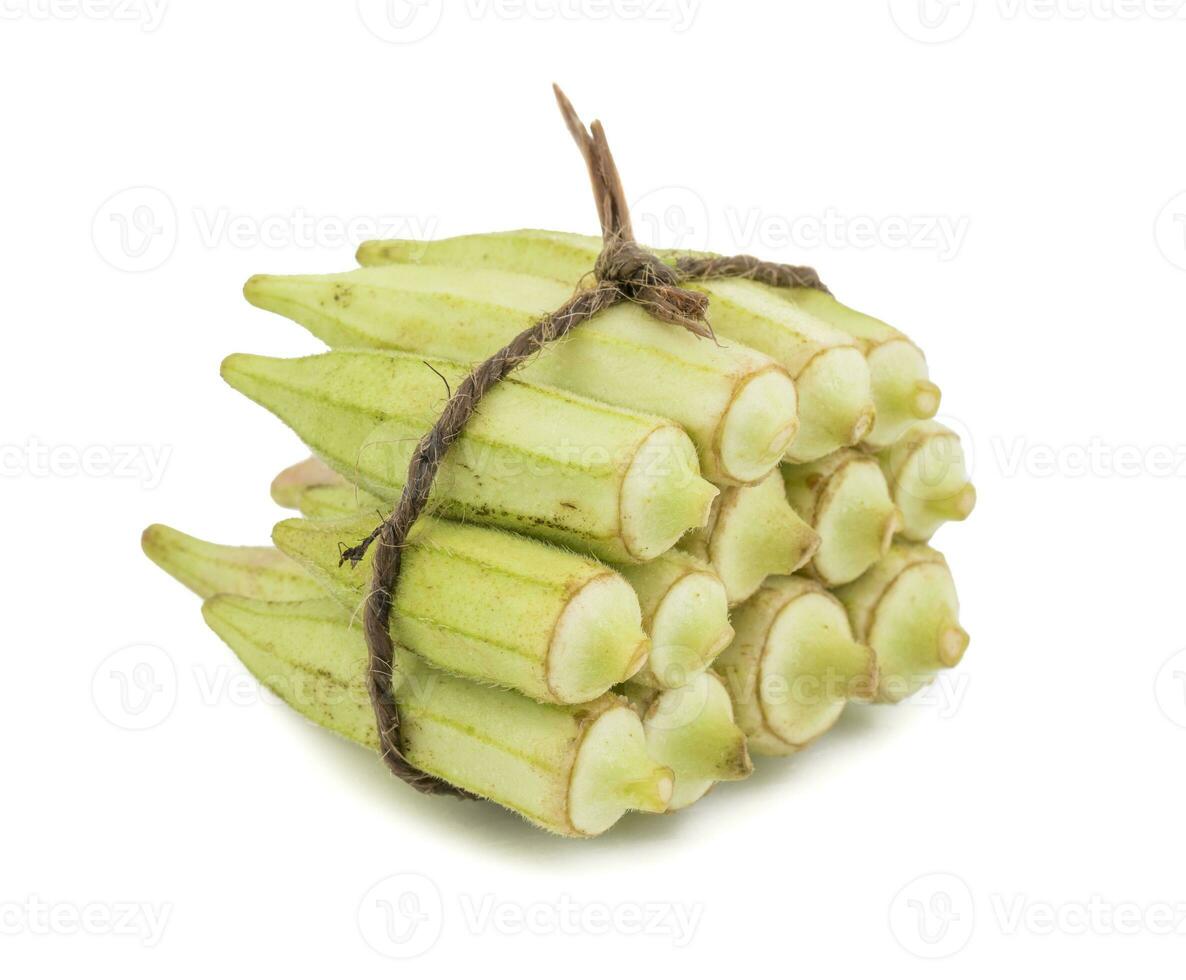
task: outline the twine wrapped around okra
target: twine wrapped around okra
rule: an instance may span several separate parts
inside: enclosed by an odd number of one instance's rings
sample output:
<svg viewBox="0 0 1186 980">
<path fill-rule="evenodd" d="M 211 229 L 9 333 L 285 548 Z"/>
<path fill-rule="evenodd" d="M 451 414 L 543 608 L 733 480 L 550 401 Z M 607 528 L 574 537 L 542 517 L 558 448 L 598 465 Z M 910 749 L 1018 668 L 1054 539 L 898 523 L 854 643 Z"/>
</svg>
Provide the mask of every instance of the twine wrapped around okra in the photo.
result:
<svg viewBox="0 0 1186 980">
<path fill-rule="evenodd" d="M 562 91 L 554 85 L 555 96 L 566 123 L 588 166 L 604 245 L 594 268 L 595 285 L 578 291 L 562 308 L 544 317 L 474 369 L 451 394 L 439 419 L 420 441 L 410 460 L 407 480 L 393 513 L 358 545 L 343 551 L 342 560 L 356 564 L 376 542 L 371 588 L 364 610 L 364 632 L 368 651 L 367 688 L 376 719 L 381 756 L 392 773 L 421 792 L 473 798 L 471 794 L 418 769 L 405 758 L 401 742 L 399 709 L 393 688 L 394 642 L 390 630 L 393 596 L 400 571 L 403 547 L 409 532 L 426 507 L 440 464 L 487 392 L 530 358 L 603 310 L 625 301 L 635 303 L 659 320 L 680 326 L 697 336 L 716 341 L 707 318 L 708 297 L 680 286 L 688 279 L 744 277 L 775 286 L 826 289 L 813 269 L 765 262 L 749 256 L 680 259 L 672 268 L 635 241 L 622 182 L 599 120 L 587 129 Z"/>
</svg>

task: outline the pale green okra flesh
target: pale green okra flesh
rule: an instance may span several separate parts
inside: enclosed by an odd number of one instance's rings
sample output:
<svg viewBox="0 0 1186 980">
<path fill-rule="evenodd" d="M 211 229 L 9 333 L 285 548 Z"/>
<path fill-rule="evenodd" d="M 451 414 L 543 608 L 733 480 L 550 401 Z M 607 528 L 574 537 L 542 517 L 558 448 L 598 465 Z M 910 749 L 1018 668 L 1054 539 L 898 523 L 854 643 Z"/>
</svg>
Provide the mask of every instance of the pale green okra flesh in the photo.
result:
<svg viewBox="0 0 1186 980">
<path fill-rule="evenodd" d="M 799 431 L 787 451 L 789 461 L 802 462 L 822 457 L 835 449 L 861 442 L 873 429 L 876 413 L 869 367 L 855 341 L 791 300 L 790 294 L 741 279 L 718 279 L 687 284 L 710 297 L 709 318 L 722 343 L 733 342 L 768 355 L 789 371 L 798 392 Z M 359 250 L 358 259 L 365 266 L 379 266 L 393 262 L 433 264 L 462 264 L 551 277 L 570 286 L 591 270 L 602 245 L 598 238 L 557 232 L 522 230 L 510 232 L 467 236 L 434 242 L 368 241 Z M 678 253 L 663 253 L 672 262 Z"/>
<path fill-rule="evenodd" d="M 651 653 L 634 680 L 651 687 L 665 689 L 683 687 L 703 672 L 732 639 L 733 631 L 729 622 L 727 593 L 723 583 L 708 563 L 678 549 L 672 549 L 663 556 L 641 565 L 618 567 L 638 595 L 643 617 L 643 628 L 651 639 Z"/>
<path fill-rule="evenodd" d="M 482 682 L 512 688 L 541 701 L 570 704 L 589 701 L 637 673 L 650 650 L 636 593 L 622 576 L 599 562 L 508 532 L 422 517 L 412 529 L 404 549 L 391 618 L 393 637 L 432 666 Z M 358 542 L 372 529 L 376 518 L 368 514 L 331 522 L 291 519 L 275 525 L 272 540 L 350 611 L 359 610 L 371 588 L 373 549 L 356 566 L 338 561 L 342 544 Z"/>
<path fill-rule="evenodd" d="M 846 608 L 856 636 L 875 650 L 879 668 L 878 702 L 898 702 L 931 683 L 939 671 L 958 665 L 970 643 L 968 634 L 959 623 L 959 604 L 952 576 L 943 555 L 925 545 L 896 541 L 886 556 L 858 580 L 835 591 Z"/>
<path fill-rule="evenodd" d="M 685 433 L 672 423 L 510 378 L 491 391 L 446 456 L 434 484 L 432 502 L 443 514 L 519 531 L 621 562 L 645 561 L 668 550 L 687 529 L 703 524 L 717 490 L 699 476 L 694 448 Z M 456 385 L 468 372 L 459 364 L 382 351 L 339 351 L 291 360 L 234 354 L 223 362 L 223 378 L 286 422 L 323 461 L 390 505 L 402 491 L 411 457 L 420 439 L 436 421 L 446 396 L 446 384 Z"/>
<path fill-rule="evenodd" d="M 703 797 L 717 782 L 742 780 L 752 772 L 746 735 L 737 724 L 728 690 L 718 676 L 711 670 L 698 675 L 682 687 L 659 691 L 631 682 L 624 691 L 642 716 L 649 752 L 658 762 L 669 767 L 674 775 L 674 786 L 669 806 L 672 811 L 685 808 Z"/>
<path fill-rule="evenodd" d="M 544 705 L 514 692 L 489 687 L 427 668 L 406 651 L 397 649 L 395 694 L 400 707 L 402 746 L 409 761 L 419 769 L 519 813 L 535 825 L 565 836 L 590 837 L 606 831 L 630 808 L 662 813 L 670 800 L 673 776 L 647 754 L 643 727 L 633 709 L 612 694 L 580 706 Z M 206 601 L 203 610 L 206 621 L 260 681 L 307 718 L 374 750 L 378 747 L 374 717 L 365 688 L 366 645 L 360 629 L 333 599 L 277 604 L 222 594 Z"/>
<path fill-rule="evenodd" d="M 785 370 L 767 356 L 738 345 L 717 345 L 652 317 L 633 304 L 620 304 L 603 312 L 518 370 L 516 377 L 673 420 L 687 431 L 698 451 L 703 475 L 721 483 L 752 483 L 777 465 L 798 431 L 796 388 Z M 333 347 L 377 347 L 474 363 L 489 357 L 548 312 L 562 307 L 572 296 L 572 283 L 461 262 L 447 265 L 398 264 L 322 276 L 255 276 L 245 285 L 245 295 L 254 305 L 293 318 Z"/>
<path fill-rule="evenodd" d="M 724 488 L 714 503 L 706 526 L 689 532 L 680 546 L 708 562 L 723 582 L 730 607 L 740 604 L 756 591 L 768 576 L 790 574 L 809 563 L 820 545 L 819 535 L 794 510 L 788 500 L 781 474 L 776 471 L 754 487 Z"/>
<path fill-rule="evenodd" d="M 945 522 L 966 520 L 975 506 L 976 492 L 968 477 L 964 451 L 957 433 L 938 423 L 928 421 L 914 424 L 896 444 L 877 455 L 902 519 L 901 536 L 911 541 L 926 542 Z"/>
<path fill-rule="evenodd" d="M 771 578 L 751 599 L 734 611 L 735 640 L 718 659 L 714 668 L 723 677 L 732 697 L 737 721 L 748 737 L 750 749 L 759 755 L 787 755 L 802 749 L 834 725 L 849 700 L 870 700 L 877 686 L 877 663 L 873 650 L 854 639 L 844 607 L 818 584 L 798 576 Z"/>
<path fill-rule="evenodd" d="M 876 459 L 849 448 L 813 463 L 783 467 L 785 490 L 791 505 L 819 535 L 820 543 L 808 567 L 808 572 L 826 586 L 833 587 L 855 580 L 885 554 L 901 524 L 901 517 L 893 501 L 884 475 Z"/>
<path fill-rule="evenodd" d="M 902 333 L 883 321 L 845 306 L 828 293 L 809 288 L 794 288 L 784 291 L 796 304 L 822 321 L 854 338 L 861 347 L 869 365 L 873 395 L 876 408 L 876 422 L 864 440 L 869 449 L 885 448 L 902 437 L 907 428 L 917 421 L 932 418 L 939 410 L 941 391 L 929 378 L 926 360 L 921 350 Z"/>
</svg>

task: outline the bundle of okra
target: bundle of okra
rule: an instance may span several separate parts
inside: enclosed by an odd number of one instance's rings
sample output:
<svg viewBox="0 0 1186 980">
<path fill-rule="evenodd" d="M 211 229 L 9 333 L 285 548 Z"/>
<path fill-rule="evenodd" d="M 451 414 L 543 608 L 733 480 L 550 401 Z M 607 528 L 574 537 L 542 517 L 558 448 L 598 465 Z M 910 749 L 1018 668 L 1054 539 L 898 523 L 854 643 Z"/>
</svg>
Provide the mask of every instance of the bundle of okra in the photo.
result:
<svg viewBox="0 0 1186 980">
<path fill-rule="evenodd" d="M 966 518 L 975 503 L 956 434 L 933 421 L 940 399 L 920 349 L 895 328 L 840 304 L 829 292 L 732 279 L 687 283 L 707 296 L 716 343 L 655 320 L 632 303 L 605 310 L 492 390 L 449 452 L 433 488 L 432 515 L 417 522 L 406 544 L 391 617 L 403 752 L 419 770 L 513 810 L 544 829 L 568 836 L 597 836 L 631 809 L 660 813 L 689 806 L 720 781 L 743 779 L 752 769 L 751 756 L 797 753 L 834 725 L 848 701 L 896 702 L 960 661 L 968 643 L 946 559 L 925 544 L 942 522 Z M 274 500 L 303 514 L 275 525 L 272 548 L 217 546 L 156 524 L 143 537 L 148 556 L 204 598 L 204 618 L 257 678 L 309 719 L 373 749 L 379 744 L 365 680 L 367 649 L 358 614 L 371 583 L 370 556 L 355 567 L 339 561 L 342 547 L 362 539 L 401 494 L 411 453 L 469 369 L 567 298 L 596 262 L 600 240 L 562 233 L 520 231 L 441 240 L 367 242 L 359 249 L 359 270 L 328 276 L 256 276 L 244 288 L 250 303 L 293 319 L 330 346 L 331 352 L 292 360 L 234 354 L 222 366 L 224 380 L 291 426 L 316 456 L 281 473 L 271 486 Z"/>
</svg>

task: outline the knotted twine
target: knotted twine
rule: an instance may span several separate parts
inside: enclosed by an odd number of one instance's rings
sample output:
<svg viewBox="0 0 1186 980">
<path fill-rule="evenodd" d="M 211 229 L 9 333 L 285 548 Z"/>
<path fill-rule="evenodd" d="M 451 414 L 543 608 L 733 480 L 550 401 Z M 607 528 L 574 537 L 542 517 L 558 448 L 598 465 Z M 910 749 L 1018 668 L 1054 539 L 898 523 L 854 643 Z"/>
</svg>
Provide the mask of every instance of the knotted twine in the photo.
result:
<svg viewBox="0 0 1186 980">
<path fill-rule="evenodd" d="M 447 450 L 460 436 L 484 395 L 523 363 L 599 313 L 621 302 L 636 303 L 657 319 L 679 326 L 698 337 L 716 341 L 707 317 L 708 296 L 682 287 L 688 279 L 744 277 L 775 286 L 800 286 L 827 291 L 813 269 L 765 262 L 752 257 L 681 257 L 673 268 L 635 241 L 625 193 L 601 123 L 595 120 L 587 130 L 560 87 L 553 86 L 561 113 L 586 162 L 593 189 L 604 244 L 594 268 L 595 284 L 577 291 L 563 307 L 538 321 L 477 367 L 459 385 L 431 430 L 420 440 L 410 460 L 407 480 L 393 513 L 358 545 L 342 552 L 341 561 L 356 565 L 375 543 L 371 588 L 364 609 L 364 630 L 368 653 L 367 687 L 377 724 L 381 756 L 392 773 L 422 793 L 474 798 L 472 794 L 420 770 L 407 759 L 402 747 L 400 714 L 393 688 L 394 642 L 390 629 L 392 607 L 407 536 L 427 505 L 434 482 Z"/>
</svg>

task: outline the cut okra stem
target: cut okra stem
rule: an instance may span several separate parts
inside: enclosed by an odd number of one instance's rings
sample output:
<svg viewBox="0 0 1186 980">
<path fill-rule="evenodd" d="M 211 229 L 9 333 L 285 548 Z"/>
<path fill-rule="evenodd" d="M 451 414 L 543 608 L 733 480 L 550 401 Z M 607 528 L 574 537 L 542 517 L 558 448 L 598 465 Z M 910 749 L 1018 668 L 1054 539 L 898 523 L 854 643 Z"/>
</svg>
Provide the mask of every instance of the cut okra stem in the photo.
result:
<svg viewBox="0 0 1186 980">
<path fill-rule="evenodd" d="M 674 786 L 672 771 L 647 755 L 645 730 L 635 712 L 619 696 L 607 695 L 577 707 L 541 704 L 519 694 L 482 685 L 430 669 L 405 650 L 397 649 L 395 695 L 400 709 L 402 746 L 409 761 L 421 770 L 510 809 L 541 828 L 566 836 L 591 837 L 606 831 L 629 809 L 664 812 Z M 206 601 L 203 610 L 206 621 L 264 686 L 312 721 L 374 750 L 378 747 L 375 720 L 365 687 L 367 652 L 361 629 L 332 599 L 294 603 L 272 603 L 221 594 Z"/>
<path fill-rule="evenodd" d="M 680 546 L 708 562 L 724 584 L 729 605 L 737 605 L 753 594 L 769 575 L 790 574 L 809 563 L 820 544 L 820 537 L 796 512 L 789 503 L 781 474 L 776 471 L 756 486 L 725 488 L 714 503 L 706 525 L 689 533 Z"/>
<path fill-rule="evenodd" d="M 806 462 L 864 440 L 874 428 L 876 413 L 869 367 L 856 340 L 831 326 L 780 291 L 743 279 L 718 279 L 687 284 L 706 293 L 710 299 L 709 317 L 718 335 L 768 355 L 783 366 L 795 380 L 799 405 L 799 430 L 785 457 L 792 462 Z M 508 232 L 466 236 L 434 242 L 386 241 L 366 242 L 358 251 L 358 260 L 365 266 L 380 266 L 390 263 L 457 264 L 551 277 L 570 287 L 592 270 L 602 246 L 599 239 L 560 232 L 521 230 Z M 663 253 L 672 262 L 678 253 Z"/>
<path fill-rule="evenodd" d="M 786 492 L 792 506 L 819 534 L 820 544 L 808 567 L 809 573 L 829 588 L 855 580 L 888 551 L 894 535 L 901 526 L 901 517 L 891 497 L 885 477 L 876 459 L 849 448 L 813 463 L 782 467 Z"/>
<path fill-rule="evenodd" d="M 292 601 L 323 596 L 323 591 L 298 564 L 275 548 L 228 546 L 206 542 L 164 525 L 157 524 L 149 527 L 142 534 L 142 549 L 154 563 L 202 598 L 225 592 L 272 601 Z"/>
<path fill-rule="evenodd" d="M 509 378 L 491 391 L 445 458 L 433 488 L 433 501 L 446 515 L 517 530 L 592 553 L 607 560 L 638 563 L 667 551 L 687 529 L 704 524 L 717 489 L 700 477 L 694 447 L 684 432 L 670 422 Z M 238 354 L 227 357 L 222 366 L 223 379 L 285 421 L 329 465 L 389 504 L 399 496 L 418 442 L 437 420 L 447 393 L 469 373 L 461 364 L 383 351 L 337 352 L 289 360 Z"/>
<path fill-rule="evenodd" d="M 677 549 L 645 564 L 619 567 L 621 573 L 634 589 L 641 604 L 643 627 L 651 639 L 651 650 L 647 661 L 634 680 L 654 688 L 669 689 L 683 687 L 705 671 L 714 659 L 732 640 L 733 632 L 729 622 L 727 593 L 723 583 L 707 563 Z"/>
<path fill-rule="evenodd" d="M 852 337 L 862 349 L 869 366 L 876 416 L 875 424 L 863 439 L 868 449 L 885 448 L 902 437 L 908 427 L 917 421 L 932 418 L 939 409 L 941 390 L 929 379 L 926 361 L 922 351 L 902 333 L 879 319 L 851 309 L 821 290 L 800 287 L 783 291 L 797 305 L 822 321 Z"/>
<path fill-rule="evenodd" d="M 880 678 L 876 700 L 896 703 L 932 682 L 939 671 L 959 664 L 969 644 L 969 636 L 959 623 L 959 607 L 955 587 L 945 559 L 939 552 L 924 545 L 898 541 L 886 556 L 857 581 L 835 591 L 846 608 L 856 636 L 876 650 Z"/>
<path fill-rule="evenodd" d="M 879 454 L 878 458 L 902 518 L 901 536 L 913 541 L 926 542 L 946 521 L 961 521 L 968 517 L 975 506 L 976 491 L 968 479 L 963 449 L 958 434 L 932 420 L 912 425 L 899 442 Z"/>
<path fill-rule="evenodd" d="M 802 749 L 834 725 L 848 700 L 868 700 L 876 689 L 877 662 L 872 649 L 855 640 L 843 606 L 818 584 L 800 577 L 775 577 L 733 614 L 737 637 L 714 666 L 723 677 L 732 696 L 738 723 L 747 735 L 752 752 L 767 755 L 786 755 Z"/>
<path fill-rule="evenodd" d="M 553 386 L 611 404 L 667 417 L 683 427 L 696 445 L 703 474 L 714 481 L 734 484 L 755 483 L 778 464 L 798 431 L 796 389 L 785 369 L 765 355 L 738 345 L 718 346 L 655 319 L 632 303 L 606 310 L 516 373 L 521 380 Z M 561 308 L 571 297 L 574 284 L 462 263 L 451 265 L 394 265 L 323 276 L 255 276 L 245 285 L 245 294 L 252 304 L 293 318 L 333 347 L 376 347 L 476 363 L 490 356 L 550 310 Z"/>
<path fill-rule="evenodd" d="M 632 682 L 622 689 L 642 716 L 649 754 L 658 762 L 669 767 L 674 775 L 674 786 L 669 806 L 672 811 L 687 807 L 704 796 L 717 782 L 742 780 L 752 772 L 746 735 L 735 722 L 733 706 L 727 688 L 712 670 L 699 675 L 682 687 L 661 691 Z"/>
<path fill-rule="evenodd" d="M 597 562 L 545 544 L 505 532 L 425 517 L 416 522 L 405 545 L 391 616 L 392 636 L 430 665 L 469 678 L 514 689 L 544 702 L 578 703 L 595 698 L 640 670 L 650 649 L 636 592 L 622 576 Z M 340 543 L 360 540 L 375 522 L 372 515 L 325 523 L 293 518 L 275 526 L 272 540 L 350 610 L 358 610 L 371 587 L 371 553 L 355 566 L 339 563 Z"/>
</svg>

